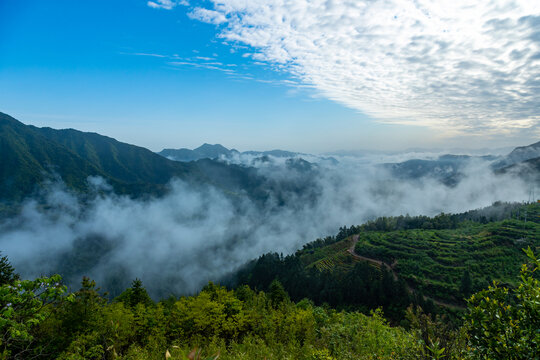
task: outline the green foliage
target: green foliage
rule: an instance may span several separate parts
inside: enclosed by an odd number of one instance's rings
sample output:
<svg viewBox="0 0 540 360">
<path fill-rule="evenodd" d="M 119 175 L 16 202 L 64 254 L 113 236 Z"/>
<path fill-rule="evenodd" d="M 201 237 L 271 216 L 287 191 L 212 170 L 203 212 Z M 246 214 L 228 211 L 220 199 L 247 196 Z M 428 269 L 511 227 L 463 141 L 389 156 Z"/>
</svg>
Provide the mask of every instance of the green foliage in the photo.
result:
<svg viewBox="0 0 540 360">
<path fill-rule="evenodd" d="M 136 279 L 132 281 L 132 286 L 126 290 L 116 298 L 117 301 L 121 301 L 127 305 L 134 307 L 138 304 L 142 304 L 146 306 L 149 306 L 154 304 L 148 293 L 145 288 L 144 288 L 140 279 Z"/>
<path fill-rule="evenodd" d="M 469 300 L 468 312 L 466 316 L 469 340 L 472 356 L 479 359 L 491 358 L 504 359 L 538 359 L 540 355 L 540 281 L 533 276 L 540 268 L 540 262 L 534 255 L 532 249 L 528 248 L 525 252 L 533 264 L 530 268 L 524 264 L 521 269 L 521 280 L 518 287 L 512 289 L 507 287 L 499 286 L 496 282 L 486 290 L 480 292 L 472 296 Z"/>
<path fill-rule="evenodd" d="M 16 280 L 9 284 L 3 284 L 0 288 L 0 344 L 2 351 L 1 358 L 29 358 L 43 351 L 36 340 L 36 330 L 49 316 L 53 309 L 52 305 L 57 305 L 65 299 L 72 301 L 73 296 L 63 297 L 67 288 L 60 283 L 61 279 L 59 275 L 55 275 L 48 278 L 44 277 L 33 280 Z"/>
<path fill-rule="evenodd" d="M 282 285 L 277 279 L 273 280 L 269 287 L 269 292 L 268 294 L 270 299 L 271 305 L 275 308 L 281 305 L 280 304 L 284 303 L 289 300 L 288 294 L 287 294 Z"/>
<path fill-rule="evenodd" d="M 413 308 L 412 306 L 407 309 L 406 319 L 407 326 L 414 335 L 420 340 L 423 347 L 423 359 L 458 359 L 462 357 L 462 353 L 465 345 L 465 333 L 463 328 L 456 326 L 444 316 L 426 314 L 420 307 Z"/>
<path fill-rule="evenodd" d="M 525 246 L 540 247 L 540 204 L 535 203 L 512 209 L 514 218 L 483 224 L 466 220 L 458 223 L 455 228 L 434 230 L 426 229 L 393 230 L 387 231 L 374 230 L 361 232 L 355 250 L 357 254 L 385 262 L 393 267 L 396 273 L 413 288 L 428 296 L 459 305 L 464 303 L 464 299 L 474 292 L 486 288 L 494 279 L 514 286 L 518 278 L 520 266 L 526 258 L 521 250 Z M 528 218 L 525 222 L 525 212 Z"/>
<path fill-rule="evenodd" d="M 333 307 L 365 311 L 382 307 L 387 317 L 397 322 L 403 317 L 406 308 L 412 303 L 427 308 L 425 301 L 421 296 L 409 293 L 404 282 L 399 279 L 395 279 L 391 273 L 385 269 L 357 259 L 347 251 L 352 245 L 351 237 L 325 247 L 310 250 L 298 252 L 293 255 L 283 257 L 277 254 L 265 254 L 237 273 L 232 286 L 243 284 L 272 293 L 270 287 L 273 281 L 277 279 L 293 301 L 300 301 L 305 298 L 312 300 L 317 305 L 327 304 Z M 319 265 L 323 260 L 332 264 L 332 268 L 319 270 Z M 433 310 L 432 306 L 429 311 Z"/>
<path fill-rule="evenodd" d="M 66 295 L 59 276 L 14 282 L 0 286 L 1 315 L 0 320 L 2 359 L 55 358 L 66 360 L 101 359 L 209 360 L 268 359 L 328 360 L 347 359 L 459 359 L 466 357 L 483 358 L 533 359 L 538 357 L 540 318 L 540 283 L 534 276 L 540 264 L 528 248 L 527 254 L 533 262 L 533 267 L 523 266 L 520 286 L 512 290 L 494 285 L 470 298 L 466 327 L 457 328 L 443 317 L 426 314 L 422 309 L 409 307 L 403 327 L 390 327 L 379 308 L 368 315 L 315 306 L 311 300 L 304 299 L 296 304 L 289 300 L 283 286 L 276 280 L 271 282 L 268 293 L 258 292 L 245 285 L 232 290 L 210 283 L 197 295 L 177 299 L 171 298 L 156 304 L 147 300 L 142 283 L 136 280 L 125 296 L 109 303 L 91 279 L 84 278 L 78 292 Z"/>
<path fill-rule="evenodd" d="M 15 281 L 13 285 L 3 285 L 1 289 L 3 307 L 1 321 L 3 358 L 22 358 L 95 359 L 216 359 L 219 354 L 219 359 L 380 359 L 412 358 L 421 350 L 415 337 L 401 329 L 388 326 L 379 310 L 370 316 L 357 313 L 338 312 L 314 306 L 310 301 L 305 300 L 297 305 L 289 301 L 284 290 L 277 281 L 272 284 L 273 293 L 256 292 L 245 286 L 233 292 L 210 282 L 198 295 L 169 300 L 156 304 L 143 302 L 130 303 L 130 297 L 110 303 L 99 291 L 94 281 L 84 278 L 78 291 L 65 297 L 65 287 L 59 285 L 60 277 L 40 278 L 33 281 Z M 134 282 L 132 289 L 143 287 Z"/>
<path fill-rule="evenodd" d="M 472 291 L 472 282 L 470 274 L 468 270 L 465 270 L 463 276 L 461 280 L 460 289 L 461 294 L 462 294 L 466 297 L 470 296 L 470 295 Z"/>
<path fill-rule="evenodd" d="M 340 229 L 340 236 L 326 238 L 307 244 L 293 255 L 285 256 L 275 253 L 264 254 L 238 271 L 228 285 L 234 288 L 244 284 L 267 292 L 273 280 L 277 278 L 293 301 L 300 301 L 306 297 L 317 305 L 327 304 L 335 308 L 364 311 L 382 307 L 387 318 L 397 324 L 401 321 L 409 304 L 421 306 L 426 313 L 446 312 L 453 321 L 458 321 L 466 306 L 465 299 L 473 293 L 487 287 L 492 280 L 496 279 L 511 285 L 516 284 L 520 266 L 525 259 L 521 249 L 524 245 L 540 247 L 540 204 L 517 205 L 500 203 L 488 208 L 455 215 L 442 214 L 433 218 L 423 217 L 407 217 L 387 218 L 360 226 Z M 349 252 L 355 241 L 352 236 L 336 241 L 354 231 L 358 232 L 358 241 L 355 248 L 356 254 L 374 261 L 369 262 Z M 506 219 L 492 223 L 488 219 Z M 422 229 L 426 223 L 432 224 L 424 227 L 440 229 Z M 381 226 L 390 230 L 381 232 Z M 400 227 L 409 229 L 395 230 Z"/>
</svg>

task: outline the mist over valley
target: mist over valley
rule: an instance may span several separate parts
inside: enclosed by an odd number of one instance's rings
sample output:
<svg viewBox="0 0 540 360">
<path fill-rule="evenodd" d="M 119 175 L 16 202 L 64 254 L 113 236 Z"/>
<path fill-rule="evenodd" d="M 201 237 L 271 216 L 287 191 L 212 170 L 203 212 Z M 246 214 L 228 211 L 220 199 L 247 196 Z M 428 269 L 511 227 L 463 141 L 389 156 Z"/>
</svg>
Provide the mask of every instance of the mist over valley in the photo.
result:
<svg viewBox="0 0 540 360">
<path fill-rule="evenodd" d="M 191 160 L 187 162 L 173 161 L 144 149 L 95 134 L 66 130 L 41 129 L 27 126 L 3 114 L 1 128 L 7 156 L 20 164 L 37 162 L 41 170 L 34 173 L 34 182 L 22 183 L 10 181 L 29 169 L 3 163 L 1 183 L 11 185 L 11 190 L 3 193 L 4 215 L 0 225 L 0 247 L 25 278 L 60 272 L 69 285 L 76 287 L 83 275 L 95 279 L 114 295 L 136 278 L 141 278 L 154 298 L 194 293 L 209 281 L 217 281 L 267 251 L 290 254 L 307 242 L 336 234 L 341 226 L 358 225 L 381 216 L 416 215 L 434 216 L 440 213 L 457 213 L 488 206 L 495 202 L 530 202 L 537 184 L 538 169 L 525 163 L 540 156 L 537 144 L 531 145 L 524 156 L 514 157 L 515 151 L 506 156 L 472 156 L 429 153 L 381 154 L 366 154 L 362 156 L 312 155 L 281 151 L 239 153 L 220 146 L 221 152 L 184 151 Z M 171 159 L 171 152 L 160 153 Z M 525 168 L 528 176 L 521 176 Z"/>
</svg>

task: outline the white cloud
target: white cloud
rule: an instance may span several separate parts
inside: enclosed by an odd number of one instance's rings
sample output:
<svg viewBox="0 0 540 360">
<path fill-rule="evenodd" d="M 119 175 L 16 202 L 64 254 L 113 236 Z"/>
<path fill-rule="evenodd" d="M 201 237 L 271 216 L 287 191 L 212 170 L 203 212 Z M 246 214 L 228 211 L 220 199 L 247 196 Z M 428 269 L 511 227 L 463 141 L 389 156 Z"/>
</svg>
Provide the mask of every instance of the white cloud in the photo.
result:
<svg viewBox="0 0 540 360">
<path fill-rule="evenodd" d="M 226 22 L 226 17 L 222 12 L 211 10 L 203 8 L 198 7 L 188 14 L 190 18 L 217 25 Z"/>
<path fill-rule="evenodd" d="M 189 2 L 186 0 L 158 0 L 154 1 L 148 1 L 147 4 L 149 7 L 163 9 L 170 10 L 177 6 L 177 5 L 181 5 L 188 6 Z"/>
<path fill-rule="evenodd" d="M 215 24 L 222 24 L 220 35 L 226 43 L 249 45 L 252 58 L 272 64 L 318 90 L 323 96 L 368 114 L 383 122 L 422 125 L 434 128 L 451 129 L 452 133 L 495 133 L 539 125 L 540 92 L 540 10 L 533 0 L 507 0 L 472 2 L 464 0 L 442 1 L 425 1 L 386 0 L 365 2 L 354 0 L 258 0 L 212 0 L 213 9 L 195 8 L 191 14 L 192 18 Z"/>
</svg>

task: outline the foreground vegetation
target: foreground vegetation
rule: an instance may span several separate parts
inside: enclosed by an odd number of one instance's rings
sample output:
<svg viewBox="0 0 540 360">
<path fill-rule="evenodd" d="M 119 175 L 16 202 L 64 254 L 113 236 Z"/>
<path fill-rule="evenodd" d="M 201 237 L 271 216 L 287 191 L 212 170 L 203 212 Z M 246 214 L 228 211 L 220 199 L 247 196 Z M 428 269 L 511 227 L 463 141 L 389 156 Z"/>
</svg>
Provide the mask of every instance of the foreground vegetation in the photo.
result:
<svg viewBox="0 0 540 360">
<path fill-rule="evenodd" d="M 6 257 L 0 258 L 0 359 L 217 359 L 307 359 L 311 360 L 352 359 L 538 359 L 540 355 L 540 263 L 533 254 L 538 252 L 540 204 L 503 206 L 494 218 L 484 216 L 493 210 L 455 215 L 440 215 L 434 218 L 412 217 L 381 218 L 361 226 L 343 227 L 336 236 L 314 241 L 292 255 L 266 254 L 246 266 L 227 282 L 228 288 L 210 283 L 196 295 L 167 298 L 156 303 L 149 296 L 140 280 L 134 280 L 132 286 L 113 299 L 99 289 L 94 281 L 84 277 L 78 291 L 70 294 L 59 275 L 28 280 L 20 279 Z M 434 300 L 430 295 L 463 305 L 456 308 Z M 483 284 L 492 279 L 498 280 L 489 286 Z M 529 265 L 518 266 L 528 260 Z"/>
<path fill-rule="evenodd" d="M 138 279 L 114 301 L 108 301 L 90 279 L 83 279 L 81 289 L 74 293 L 67 293 L 58 276 L 28 280 L 19 280 L 5 257 L 0 263 L 0 359 L 218 359 L 284 359 L 518 359 L 536 359 L 540 354 L 540 282 L 533 276 L 540 266 L 530 247 L 526 252 L 533 265 L 522 267 L 520 284 L 515 290 L 495 285 L 470 297 L 464 325 L 452 330 L 444 320 L 427 315 L 419 308 L 408 308 L 409 328 L 389 326 L 378 309 L 369 315 L 314 306 L 308 299 L 293 303 L 279 282 L 273 280 L 268 292 L 256 292 L 245 285 L 231 291 L 210 283 L 196 296 L 172 298 L 154 304 Z"/>
</svg>

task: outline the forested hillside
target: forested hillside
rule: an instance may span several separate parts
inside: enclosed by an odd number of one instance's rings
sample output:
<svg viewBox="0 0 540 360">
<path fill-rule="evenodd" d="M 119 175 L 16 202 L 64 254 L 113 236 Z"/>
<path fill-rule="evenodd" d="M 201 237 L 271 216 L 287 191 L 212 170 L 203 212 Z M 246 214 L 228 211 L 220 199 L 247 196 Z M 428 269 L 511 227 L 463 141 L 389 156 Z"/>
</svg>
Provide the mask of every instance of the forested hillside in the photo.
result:
<svg viewBox="0 0 540 360">
<path fill-rule="evenodd" d="M 295 301 L 306 297 L 320 305 L 326 303 L 334 307 L 365 310 L 383 306 L 386 314 L 395 321 L 403 319 L 406 307 L 411 303 L 421 305 L 427 312 L 437 312 L 436 307 L 459 312 L 465 305 L 465 299 L 474 292 L 484 289 L 495 280 L 514 287 L 519 279 L 520 265 L 526 260 L 521 248 L 540 249 L 540 203 L 524 205 L 499 203 L 487 208 L 456 215 L 442 214 L 432 218 L 421 216 L 412 217 L 408 216 L 378 218 L 360 226 L 343 227 L 337 235 L 309 243 L 294 254 L 286 256 L 273 253 L 266 254 L 248 264 L 228 280 L 234 285 L 243 284 L 266 291 L 274 279 L 278 279 Z"/>
<path fill-rule="evenodd" d="M 173 179 L 182 180 L 193 186 L 208 185 L 214 186 L 228 194 L 246 193 L 256 200 L 264 200 L 268 191 L 261 190 L 266 180 L 256 174 L 255 169 L 206 159 L 188 163 L 173 161 L 141 147 L 120 142 L 107 136 L 70 129 L 59 130 L 26 125 L 6 114 L 0 113 L 0 151 L 2 158 L 0 165 L 0 213 L 6 206 L 18 204 L 23 199 L 38 195 L 40 190 L 52 182 L 64 184 L 68 188 L 84 195 L 89 191 L 92 177 L 99 177 L 111 186 L 115 193 L 139 197 L 161 195 L 170 190 L 168 186 Z"/>
<path fill-rule="evenodd" d="M 495 285 L 471 297 L 461 325 L 453 326 L 443 317 L 435 317 L 425 314 L 420 307 L 409 307 L 400 326 L 390 326 L 384 318 L 384 311 L 378 309 L 366 315 L 359 312 L 337 311 L 327 306 L 316 306 L 308 299 L 292 302 L 279 281 L 273 280 L 266 292 L 256 291 L 245 285 L 232 290 L 209 283 L 198 295 L 178 298 L 172 297 L 156 303 L 149 297 L 140 280 L 134 280 L 132 286 L 112 301 L 102 294 L 94 281 L 84 277 L 79 291 L 68 293 L 59 276 L 20 281 L 6 257 L 0 258 L 0 358 L 5 359 L 208 359 L 298 359 L 302 360 L 375 359 L 534 359 L 540 356 L 538 329 L 540 325 L 540 282 L 532 277 L 540 265 L 529 248 L 527 254 L 532 267 L 522 266 L 520 285 L 515 289 L 502 288 Z"/>
</svg>

